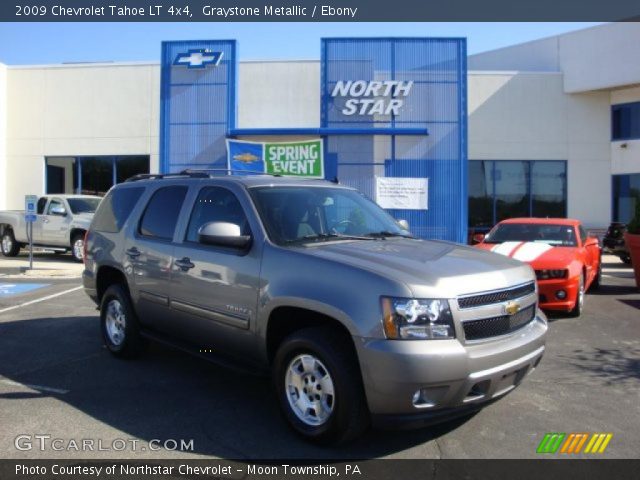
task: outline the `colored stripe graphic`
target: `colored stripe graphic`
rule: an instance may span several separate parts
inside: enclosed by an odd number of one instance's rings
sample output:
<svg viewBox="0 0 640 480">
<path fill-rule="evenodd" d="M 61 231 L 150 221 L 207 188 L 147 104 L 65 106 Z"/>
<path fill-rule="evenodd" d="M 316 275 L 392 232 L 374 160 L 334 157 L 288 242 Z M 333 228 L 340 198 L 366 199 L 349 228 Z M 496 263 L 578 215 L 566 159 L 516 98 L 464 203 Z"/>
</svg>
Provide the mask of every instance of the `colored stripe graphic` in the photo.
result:
<svg viewBox="0 0 640 480">
<path fill-rule="evenodd" d="M 571 433 L 567 438 L 562 447 L 559 453 L 566 454 L 579 454 L 584 444 L 589 437 L 589 433 Z"/>
<path fill-rule="evenodd" d="M 552 454 L 556 452 L 560 446 L 562 441 L 566 437 L 566 433 L 547 433 L 542 440 L 537 449 L 537 453 Z"/>
<path fill-rule="evenodd" d="M 544 454 L 552 454 L 556 453 L 565 454 L 578 454 L 582 452 L 583 446 L 587 443 L 583 453 L 599 454 L 604 453 L 613 436 L 613 433 L 595 433 L 591 434 L 583 432 L 566 434 L 566 433 L 551 432 L 545 434 L 535 453 Z"/>
<path fill-rule="evenodd" d="M 594 433 L 591 438 L 585 450 L 585 453 L 604 453 L 613 435 L 610 433 Z"/>
</svg>

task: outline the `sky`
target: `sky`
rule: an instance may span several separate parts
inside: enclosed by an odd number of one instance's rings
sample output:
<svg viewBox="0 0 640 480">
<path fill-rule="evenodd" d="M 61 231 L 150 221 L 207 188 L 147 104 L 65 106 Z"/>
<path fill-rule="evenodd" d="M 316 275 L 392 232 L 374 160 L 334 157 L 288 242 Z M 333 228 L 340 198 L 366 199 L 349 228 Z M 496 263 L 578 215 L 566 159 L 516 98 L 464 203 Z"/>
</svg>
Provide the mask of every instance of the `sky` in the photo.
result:
<svg viewBox="0 0 640 480">
<path fill-rule="evenodd" d="M 112 61 L 160 61 L 160 41 L 167 40 L 237 39 L 239 43 L 239 56 L 240 60 L 320 59 L 320 37 L 370 36 L 468 37 L 468 53 L 472 54 L 589 27 L 598 24 L 585 22 L 525 23 L 235 23 L 107 23 L 0 23 L 0 62 L 11 65 Z"/>
</svg>

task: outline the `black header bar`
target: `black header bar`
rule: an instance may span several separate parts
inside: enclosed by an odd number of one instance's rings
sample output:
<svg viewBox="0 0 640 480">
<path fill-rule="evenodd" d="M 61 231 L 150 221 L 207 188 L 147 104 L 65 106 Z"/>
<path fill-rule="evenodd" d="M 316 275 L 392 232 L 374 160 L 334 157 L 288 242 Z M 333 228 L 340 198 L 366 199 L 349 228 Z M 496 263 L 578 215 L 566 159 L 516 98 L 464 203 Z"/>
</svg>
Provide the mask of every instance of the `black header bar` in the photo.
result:
<svg viewBox="0 0 640 480">
<path fill-rule="evenodd" d="M 232 22 L 378 22 L 454 21 L 629 21 L 640 20 L 640 3 L 635 0 L 402 0 L 188 0 L 16 0 L 0 2 L 0 21 L 5 22 Z"/>
</svg>

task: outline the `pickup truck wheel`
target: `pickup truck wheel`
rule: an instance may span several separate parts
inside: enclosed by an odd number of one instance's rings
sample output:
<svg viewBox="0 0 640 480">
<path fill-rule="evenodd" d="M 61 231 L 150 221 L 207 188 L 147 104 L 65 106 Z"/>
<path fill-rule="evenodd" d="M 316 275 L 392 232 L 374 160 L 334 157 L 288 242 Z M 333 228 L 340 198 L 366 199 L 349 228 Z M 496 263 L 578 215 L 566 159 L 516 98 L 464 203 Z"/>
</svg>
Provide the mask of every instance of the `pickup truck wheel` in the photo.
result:
<svg viewBox="0 0 640 480">
<path fill-rule="evenodd" d="M 280 346 L 275 357 L 273 370 L 274 382 L 280 406 L 284 416 L 295 431 L 306 439 L 319 444 L 338 444 L 354 439 L 362 433 L 368 425 L 369 417 L 364 396 L 358 361 L 351 345 L 332 330 L 324 328 L 310 328 L 296 332 L 285 339 Z"/>
<path fill-rule="evenodd" d="M 116 284 L 109 287 L 104 294 L 100 306 L 100 316 L 102 332 L 105 344 L 111 353 L 116 356 L 130 358 L 139 355 L 145 347 L 144 339 L 140 335 L 139 325 L 127 291 L 122 285 Z"/>
<path fill-rule="evenodd" d="M 77 262 L 83 262 L 84 248 L 84 234 L 75 234 L 71 242 L 71 252 L 73 259 Z"/>
<path fill-rule="evenodd" d="M 0 242 L 2 254 L 6 257 L 13 257 L 17 256 L 20 250 L 20 245 L 16 241 L 12 229 L 6 229 L 2 235 Z"/>
</svg>

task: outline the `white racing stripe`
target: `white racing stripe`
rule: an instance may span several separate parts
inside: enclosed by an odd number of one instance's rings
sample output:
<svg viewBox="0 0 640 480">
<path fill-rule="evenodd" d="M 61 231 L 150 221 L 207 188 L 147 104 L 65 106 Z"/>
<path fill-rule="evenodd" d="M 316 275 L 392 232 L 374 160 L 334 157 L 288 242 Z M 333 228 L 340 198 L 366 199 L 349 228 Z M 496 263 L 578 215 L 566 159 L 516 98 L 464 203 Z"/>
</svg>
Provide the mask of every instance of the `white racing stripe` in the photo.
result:
<svg viewBox="0 0 640 480">
<path fill-rule="evenodd" d="M 45 301 L 82 289 L 82 286 L 78 286 L 67 290 L 50 295 L 32 300 L 27 302 L 2 309 L 0 309 L 0 314 L 26 306 Z"/>
<path fill-rule="evenodd" d="M 504 242 L 497 245 L 491 248 L 492 252 L 501 254 L 506 256 L 510 256 L 513 251 L 520 245 L 524 242 L 518 241 L 507 241 L 509 242 Z"/>
<path fill-rule="evenodd" d="M 548 251 L 554 247 L 546 243 L 528 242 L 518 248 L 512 256 L 513 259 L 519 260 L 523 262 L 531 262 L 535 260 Z"/>
</svg>

